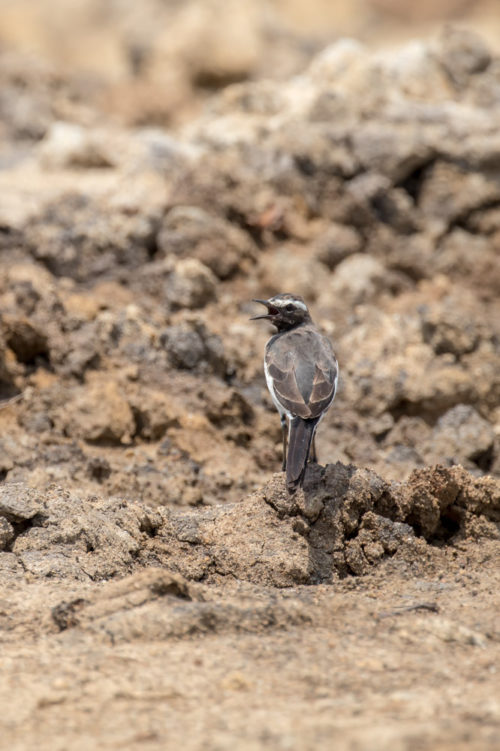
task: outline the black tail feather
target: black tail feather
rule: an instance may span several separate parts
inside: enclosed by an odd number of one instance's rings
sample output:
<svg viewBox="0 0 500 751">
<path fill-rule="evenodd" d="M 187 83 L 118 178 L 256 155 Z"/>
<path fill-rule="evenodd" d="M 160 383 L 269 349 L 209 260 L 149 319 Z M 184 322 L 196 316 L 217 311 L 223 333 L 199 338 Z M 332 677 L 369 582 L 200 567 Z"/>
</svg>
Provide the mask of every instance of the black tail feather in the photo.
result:
<svg viewBox="0 0 500 751">
<path fill-rule="evenodd" d="M 302 486 L 311 445 L 319 418 L 305 419 L 298 417 L 294 417 L 291 421 L 290 427 L 288 452 L 286 470 L 286 479 L 287 489 L 290 494 L 295 493 L 298 487 Z"/>
</svg>

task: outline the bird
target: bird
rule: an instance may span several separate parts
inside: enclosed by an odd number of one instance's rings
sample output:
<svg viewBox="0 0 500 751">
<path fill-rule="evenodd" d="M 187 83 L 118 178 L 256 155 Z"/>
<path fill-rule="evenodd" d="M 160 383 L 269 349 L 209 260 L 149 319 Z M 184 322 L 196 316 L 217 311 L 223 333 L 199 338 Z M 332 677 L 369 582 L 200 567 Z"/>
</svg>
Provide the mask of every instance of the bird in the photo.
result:
<svg viewBox="0 0 500 751">
<path fill-rule="evenodd" d="M 252 300 L 267 307 L 267 313 L 255 316 L 250 320 L 267 319 L 278 330 L 267 343 L 265 350 L 264 367 L 266 382 L 273 401 L 280 415 L 283 435 L 283 461 L 282 470 L 286 472 L 286 485 L 288 493 L 292 496 L 303 484 L 307 463 L 312 446 L 312 460 L 317 461 L 314 440 L 317 427 L 333 402 L 336 392 L 339 372 L 338 365 L 331 343 L 318 329 L 313 322 L 304 299 L 299 294 L 281 293 L 267 300 L 257 299 Z"/>
</svg>

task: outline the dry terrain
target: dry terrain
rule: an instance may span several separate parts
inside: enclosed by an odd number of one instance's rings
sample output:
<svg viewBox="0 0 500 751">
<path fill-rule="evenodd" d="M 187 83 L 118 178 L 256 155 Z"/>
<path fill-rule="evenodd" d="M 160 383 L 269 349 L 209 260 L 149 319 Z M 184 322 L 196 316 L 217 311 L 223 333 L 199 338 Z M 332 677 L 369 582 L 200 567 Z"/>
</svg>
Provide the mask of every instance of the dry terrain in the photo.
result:
<svg viewBox="0 0 500 751">
<path fill-rule="evenodd" d="M 320 36 L 323 3 L 281 3 L 226 3 L 232 37 L 221 36 L 218 2 L 99 4 L 86 0 L 73 4 L 80 44 L 53 44 L 65 36 L 64 17 L 46 0 L 34 11 L 27 2 L 0 4 L 0 433 L 0 748 L 12 750 L 162 749 L 268 751 L 492 751 L 500 747 L 500 262 L 500 57 L 481 35 L 454 26 L 396 47 L 381 43 L 405 26 L 433 23 L 432 3 L 422 3 L 422 16 L 399 18 L 395 2 L 370 2 L 366 23 L 377 32 L 375 41 L 353 18 L 330 21 L 362 40 Z M 280 422 L 265 387 L 261 364 L 268 324 L 251 322 L 252 298 L 293 291 L 307 299 L 316 322 L 334 343 L 342 372 L 338 396 L 318 435 L 319 465 L 310 465 L 303 490 L 290 499 L 283 488 Z M 471 11 L 470 4 L 449 1 L 448 17 Z M 385 35 L 374 20 L 391 16 Z"/>
</svg>

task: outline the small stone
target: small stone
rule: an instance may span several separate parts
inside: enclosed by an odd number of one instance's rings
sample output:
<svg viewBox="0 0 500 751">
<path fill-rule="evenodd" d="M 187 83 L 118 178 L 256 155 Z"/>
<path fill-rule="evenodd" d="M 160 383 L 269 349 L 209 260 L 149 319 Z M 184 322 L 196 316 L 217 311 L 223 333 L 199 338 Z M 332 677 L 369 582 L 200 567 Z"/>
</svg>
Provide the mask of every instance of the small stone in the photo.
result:
<svg viewBox="0 0 500 751">
<path fill-rule="evenodd" d="M 24 363 L 30 363 L 38 356 L 42 355 L 44 356 L 48 355 L 48 344 L 46 336 L 28 320 L 24 319 L 10 319 L 5 319 L 6 331 L 6 340 L 7 344 L 14 352 L 18 361 Z"/>
<path fill-rule="evenodd" d="M 13 527 L 5 517 L 0 517 L 0 551 L 3 551 L 7 550 L 15 535 Z"/>
<path fill-rule="evenodd" d="M 39 148 L 40 161 L 46 167 L 54 168 L 69 167 L 91 168 L 100 167 L 110 167 L 112 164 L 95 134 L 83 127 L 77 124 L 59 121 L 52 124 Z"/>
<path fill-rule="evenodd" d="M 474 350 L 478 344 L 480 336 L 479 327 L 467 314 L 454 306 L 444 310 L 434 307 L 424 312 L 422 324 L 422 333 L 425 342 L 430 344 L 437 355 L 451 352 L 458 357 Z"/>
<path fill-rule="evenodd" d="M 452 80 L 458 85 L 464 85 L 469 76 L 485 71 L 491 63 L 491 54 L 487 46 L 481 37 L 472 31 L 466 29 L 446 26 L 436 46 L 436 56 Z"/>
<path fill-rule="evenodd" d="M 174 310 L 183 308 L 194 309 L 203 307 L 215 299 L 216 293 L 217 279 L 210 269 L 200 261 L 194 258 L 187 258 L 177 262 L 173 271 L 167 278 L 165 285 L 165 294 L 170 307 Z"/>
<path fill-rule="evenodd" d="M 363 546 L 363 551 L 367 559 L 370 563 L 374 563 L 381 559 L 384 555 L 384 548 L 381 543 L 377 542 L 369 542 Z"/>
<path fill-rule="evenodd" d="M 4 517 L 10 521 L 17 522 L 32 519 L 40 510 L 40 505 L 37 492 L 21 483 L 5 483 L 0 486 L 0 517 Z"/>
<path fill-rule="evenodd" d="M 339 263 L 331 282 L 331 290 L 333 294 L 347 298 L 354 304 L 359 304 L 365 302 L 384 289 L 387 279 L 387 272 L 384 266 L 377 258 L 361 253 L 355 253 Z"/>
<path fill-rule="evenodd" d="M 72 436 L 79 437 L 90 443 L 116 445 L 128 443 L 135 431 L 135 421 L 130 405 L 116 382 L 105 377 L 99 376 L 88 385 L 77 389 L 74 398 L 58 413 L 56 422 L 60 424 L 65 433 Z"/>
<path fill-rule="evenodd" d="M 356 575 L 363 575 L 367 573 L 369 569 L 369 563 L 358 541 L 356 540 L 350 540 L 346 542 L 345 551 L 345 560 L 351 572 Z"/>
<path fill-rule="evenodd" d="M 483 418 L 479 414 L 471 405 L 460 404 L 447 411 L 438 421 L 434 428 L 430 441 L 430 452 L 434 457 L 443 456 L 453 463 L 474 464 L 485 471 L 489 470 L 488 461 L 493 458 L 493 447 L 495 436 L 493 426 Z"/>
<path fill-rule="evenodd" d="M 315 244 L 317 249 L 316 252 L 317 258 L 330 269 L 335 268 L 344 258 L 359 252 L 362 248 L 362 240 L 360 235 L 354 228 L 336 223 L 332 223 L 324 234 L 320 235 Z"/>
<path fill-rule="evenodd" d="M 179 369 L 208 371 L 223 374 L 226 368 L 222 342 L 218 336 L 210 333 L 202 323 L 197 321 L 192 321 L 168 327 L 161 333 L 160 342 L 166 351 L 172 366 Z"/>
<path fill-rule="evenodd" d="M 87 471 L 90 477 L 98 481 L 98 482 L 102 482 L 110 476 L 111 472 L 111 468 L 109 463 L 106 459 L 99 457 L 94 457 L 90 459 L 87 465 Z"/>
<path fill-rule="evenodd" d="M 192 370 L 204 359 L 205 349 L 203 342 L 199 334 L 190 327 L 183 325 L 169 327 L 161 335 L 161 343 L 167 352 L 169 358 L 173 366 L 182 369 Z"/>
<path fill-rule="evenodd" d="M 174 207 L 167 213 L 157 237 L 158 250 L 167 258 L 174 256 L 185 258 L 195 258 L 204 264 L 220 279 L 230 278 L 238 269 L 242 259 L 252 255 L 253 249 L 248 235 L 235 225 L 216 216 L 197 206 L 180 205 Z"/>
</svg>

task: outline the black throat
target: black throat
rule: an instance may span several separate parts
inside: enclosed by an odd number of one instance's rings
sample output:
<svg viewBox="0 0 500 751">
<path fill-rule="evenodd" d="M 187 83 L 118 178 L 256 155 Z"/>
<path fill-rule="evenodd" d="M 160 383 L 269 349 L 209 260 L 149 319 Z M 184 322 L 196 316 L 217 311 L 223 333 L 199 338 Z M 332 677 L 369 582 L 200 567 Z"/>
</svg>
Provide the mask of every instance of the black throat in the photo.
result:
<svg viewBox="0 0 500 751">
<path fill-rule="evenodd" d="M 309 315 L 307 318 L 297 322 L 279 321 L 273 322 L 273 326 L 275 326 L 278 333 L 283 333 L 297 329 L 306 325 L 313 323 Z"/>
</svg>

